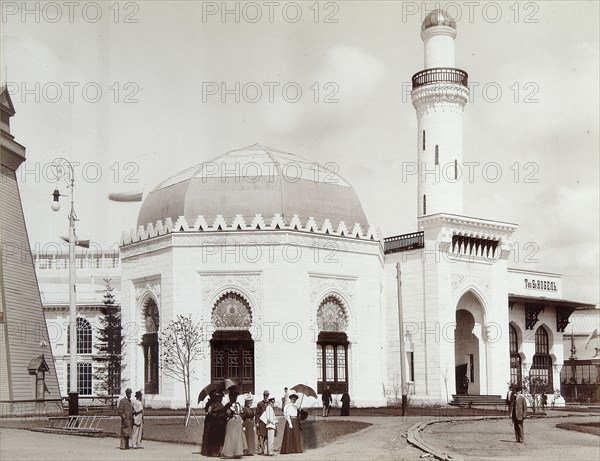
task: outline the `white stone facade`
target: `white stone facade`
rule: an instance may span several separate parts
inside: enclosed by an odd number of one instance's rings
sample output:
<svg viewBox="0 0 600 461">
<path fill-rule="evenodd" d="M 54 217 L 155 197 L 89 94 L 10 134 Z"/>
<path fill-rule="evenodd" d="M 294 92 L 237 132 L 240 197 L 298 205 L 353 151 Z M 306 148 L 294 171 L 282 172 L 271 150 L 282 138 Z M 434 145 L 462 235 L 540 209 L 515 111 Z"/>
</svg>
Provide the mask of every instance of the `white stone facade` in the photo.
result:
<svg viewBox="0 0 600 461">
<path fill-rule="evenodd" d="M 205 358 L 193 367 L 198 371 L 192 394 L 211 381 L 210 339 L 217 329 L 213 309 L 223 295 L 229 293 L 241 295 L 250 307 L 251 324 L 248 329 L 254 343 L 254 392 L 266 388 L 278 391 L 298 383 L 309 383 L 314 386 L 317 380 L 315 360 L 319 330 L 318 307 L 329 296 L 335 297 L 343 308 L 346 321 L 345 333 L 348 339 L 348 386 L 355 394 L 354 401 L 361 405 L 380 405 L 384 403 L 381 391 L 384 364 L 381 352 L 385 339 L 377 333 L 384 323 L 381 299 L 383 260 L 381 244 L 371 233 L 355 237 L 327 233 L 321 228 L 314 232 L 281 223 L 283 228 L 248 231 L 225 230 L 221 232 L 182 230 L 122 246 L 123 324 L 136 323 L 133 334 L 127 341 L 127 355 L 131 364 L 124 370 L 134 388 L 144 388 L 144 359 L 141 341 L 144 330 L 143 304 L 146 295 L 155 297 L 159 310 L 160 328 L 164 327 L 179 314 L 193 313 L 203 327 L 206 338 Z M 146 394 L 147 403 L 157 406 L 179 406 L 183 404 L 183 385 L 161 374 L 158 394 Z"/>
</svg>

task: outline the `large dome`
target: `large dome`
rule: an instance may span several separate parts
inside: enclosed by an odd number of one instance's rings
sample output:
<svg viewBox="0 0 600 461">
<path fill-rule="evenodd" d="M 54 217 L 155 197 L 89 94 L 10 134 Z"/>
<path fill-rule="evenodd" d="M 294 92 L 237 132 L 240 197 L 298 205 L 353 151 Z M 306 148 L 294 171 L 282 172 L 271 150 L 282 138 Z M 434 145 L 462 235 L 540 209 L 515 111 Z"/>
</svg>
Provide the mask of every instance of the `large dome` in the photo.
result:
<svg viewBox="0 0 600 461">
<path fill-rule="evenodd" d="M 192 224 L 201 214 L 208 224 L 221 214 L 228 223 L 239 214 L 249 222 L 257 213 L 268 219 L 279 213 L 287 224 L 295 214 L 304 222 L 312 216 L 320 226 L 328 218 L 335 229 L 342 220 L 350 230 L 357 222 L 365 230 L 370 228 L 357 195 L 349 183 L 337 174 L 317 163 L 306 160 L 292 154 L 256 144 L 249 147 L 228 152 L 211 160 L 192 167 L 169 178 L 156 187 L 144 201 L 138 215 L 138 226 L 145 226 L 170 217 L 174 222 L 183 215 Z"/>
</svg>

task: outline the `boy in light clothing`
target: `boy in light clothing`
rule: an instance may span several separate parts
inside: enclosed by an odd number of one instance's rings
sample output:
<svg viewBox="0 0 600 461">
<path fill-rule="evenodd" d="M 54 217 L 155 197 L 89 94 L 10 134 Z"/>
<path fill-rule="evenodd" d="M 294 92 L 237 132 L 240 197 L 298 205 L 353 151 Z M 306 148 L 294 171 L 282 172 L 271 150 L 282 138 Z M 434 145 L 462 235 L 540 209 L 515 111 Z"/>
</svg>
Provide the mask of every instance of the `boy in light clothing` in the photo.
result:
<svg viewBox="0 0 600 461">
<path fill-rule="evenodd" d="M 276 434 L 276 430 L 277 420 L 274 410 L 275 398 L 270 398 L 268 401 L 269 405 L 268 405 L 263 413 L 260 418 L 265 424 L 267 428 L 267 456 L 274 456 L 274 439 Z"/>
</svg>

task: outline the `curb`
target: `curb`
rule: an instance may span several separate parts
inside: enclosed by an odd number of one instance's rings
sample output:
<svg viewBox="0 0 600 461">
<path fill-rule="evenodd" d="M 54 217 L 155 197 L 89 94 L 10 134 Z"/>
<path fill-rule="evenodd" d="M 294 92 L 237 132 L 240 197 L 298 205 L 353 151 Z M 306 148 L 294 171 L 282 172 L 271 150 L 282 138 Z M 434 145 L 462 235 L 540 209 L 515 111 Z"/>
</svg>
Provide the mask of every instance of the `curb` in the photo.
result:
<svg viewBox="0 0 600 461">
<path fill-rule="evenodd" d="M 455 418 L 439 420 L 433 420 L 417 423 L 410 427 L 407 432 L 407 438 L 408 442 L 423 451 L 424 451 L 435 458 L 444 461 L 448 461 L 458 459 L 445 452 L 441 452 L 436 449 L 425 442 L 421 435 L 421 433 L 427 426 L 439 423 L 448 423 L 460 421 L 496 420 L 507 418 L 503 416 L 487 416 L 488 417 L 462 418 Z"/>
</svg>

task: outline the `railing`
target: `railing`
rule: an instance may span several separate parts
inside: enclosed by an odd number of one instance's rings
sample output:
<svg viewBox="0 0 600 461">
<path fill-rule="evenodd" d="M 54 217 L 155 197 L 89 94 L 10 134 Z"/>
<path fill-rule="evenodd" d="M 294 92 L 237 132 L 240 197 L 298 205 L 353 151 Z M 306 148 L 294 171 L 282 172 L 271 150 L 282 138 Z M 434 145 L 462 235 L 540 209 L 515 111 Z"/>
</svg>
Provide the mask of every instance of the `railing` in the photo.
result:
<svg viewBox="0 0 600 461">
<path fill-rule="evenodd" d="M 424 247 L 424 231 L 411 233 L 392 237 L 384 238 L 384 254 L 405 251 Z"/>
<path fill-rule="evenodd" d="M 75 263 L 77 269 L 109 269 L 113 268 L 118 269 L 120 266 L 120 259 L 118 253 L 108 253 L 90 256 L 79 254 L 76 256 Z M 38 270 L 64 270 L 68 269 L 69 259 L 69 255 L 42 255 L 35 253 L 33 254 L 35 267 Z"/>
<path fill-rule="evenodd" d="M 108 419 L 106 416 L 99 416 L 96 415 L 92 416 L 78 416 L 52 417 L 48 418 L 49 421 L 48 428 L 51 429 L 68 432 L 97 433 L 102 433 L 103 429 L 99 427 L 102 421 Z"/>
<path fill-rule="evenodd" d="M 461 85 L 468 88 L 468 75 L 464 70 L 453 68 L 431 68 L 419 72 L 413 75 L 412 80 L 412 86 L 413 90 L 419 87 L 427 84 L 442 83 L 453 83 Z"/>
</svg>

